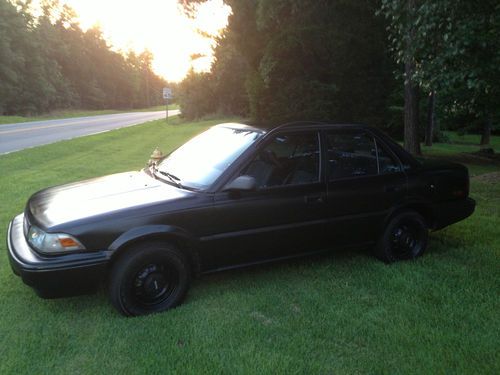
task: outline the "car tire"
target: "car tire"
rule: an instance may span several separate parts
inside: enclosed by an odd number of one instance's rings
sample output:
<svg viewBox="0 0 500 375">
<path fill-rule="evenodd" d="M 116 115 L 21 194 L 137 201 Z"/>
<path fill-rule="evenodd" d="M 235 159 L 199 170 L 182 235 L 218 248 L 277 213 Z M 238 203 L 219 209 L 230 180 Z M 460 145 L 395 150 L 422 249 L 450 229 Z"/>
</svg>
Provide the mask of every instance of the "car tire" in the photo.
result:
<svg viewBox="0 0 500 375">
<path fill-rule="evenodd" d="M 171 244 L 156 241 L 141 243 L 130 248 L 115 262 L 111 269 L 109 283 L 109 294 L 112 305 L 124 316 L 135 316 L 161 312 L 178 306 L 184 298 L 189 287 L 191 274 L 189 263 L 184 254 Z"/>
<path fill-rule="evenodd" d="M 375 256 L 386 263 L 391 263 L 396 261 L 414 259 L 422 255 L 426 249 L 428 241 L 428 227 L 424 218 L 418 213 L 414 211 L 408 210 L 399 213 L 392 217 L 386 226 L 383 233 L 378 242 L 375 248 Z"/>
</svg>

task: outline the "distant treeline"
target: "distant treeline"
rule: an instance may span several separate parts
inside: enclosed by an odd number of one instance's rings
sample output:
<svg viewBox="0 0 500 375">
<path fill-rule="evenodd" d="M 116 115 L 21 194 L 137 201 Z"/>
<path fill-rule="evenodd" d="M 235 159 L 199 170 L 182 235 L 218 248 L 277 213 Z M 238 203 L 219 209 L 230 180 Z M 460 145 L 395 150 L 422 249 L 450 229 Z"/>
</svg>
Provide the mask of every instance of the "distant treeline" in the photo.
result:
<svg viewBox="0 0 500 375">
<path fill-rule="evenodd" d="M 99 109 L 106 108 L 131 108 L 146 107 L 162 103 L 161 88 L 165 85 L 165 81 L 154 73 L 151 68 L 152 56 L 148 51 L 138 54 L 129 51 L 126 56 L 111 50 L 97 27 L 83 32 L 76 20 L 76 15 L 72 9 L 66 6 L 60 6 L 54 1 L 43 1 L 41 16 L 35 17 L 29 7 L 29 2 L 19 2 L 15 5 L 7 0 L 0 0 L 0 115 L 25 114 L 38 114 L 56 109 L 71 108 Z"/>
</svg>

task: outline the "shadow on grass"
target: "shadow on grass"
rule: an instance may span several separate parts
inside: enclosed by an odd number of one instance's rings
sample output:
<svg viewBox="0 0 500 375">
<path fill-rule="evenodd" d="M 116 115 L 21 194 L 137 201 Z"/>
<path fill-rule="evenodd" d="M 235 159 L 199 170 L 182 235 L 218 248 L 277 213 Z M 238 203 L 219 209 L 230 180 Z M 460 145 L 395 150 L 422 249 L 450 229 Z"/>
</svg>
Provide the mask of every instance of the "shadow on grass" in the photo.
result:
<svg viewBox="0 0 500 375">
<path fill-rule="evenodd" d="M 99 314 L 114 315 L 114 311 L 108 299 L 106 287 L 104 285 L 94 292 L 59 298 L 47 299 L 39 298 L 41 309 L 50 314 L 63 314 L 67 316 L 74 316 L 76 317 L 84 315 L 86 316 Z"/>
<path fill-rule="evenodd" d="M 298 272 L 305 277 L 313 277 L 318 272 L 328 267 L 337 268 L 348 263 L 356 262 L 356 259 L 368 258 L 370 254 L 369 249 L 351 249 L 349 250 L 334 250 L 318 254 L 267 263 L 203 275 L 194 279 L 186 300 L 187 304 L 202 300 L 206 290 L 210 295 L 219 294 L 217 289 L 225 290 L 227 284 L 238 287 L 238 291 L 244 294 L 254 289 L 256 284 L 260 287 L 267 287 L 271 278 L 275 284 L 287 285 L 292 279 L 296 280 Z M 24 285 L 15 285 L 20 288 L 16 294 L 16 305 L 25 306 L 38 310 L 37 314 L 63 315 L 68 319 L 84 316 L 95 316 L 110 318 L 121 318 L 120 314 L 116 312 L 109 301 L 107 286 L 103 284 L 94 292 L 59 298 L 46 299 L 38 297 L 32 289 Z"/>
<path fill-rule="evenodd" d="M 333 275 L 340 280 L 350 276 L 353 268 L 371 270 L 385 265 L 373 257 L 371 248 L 333 249 L 317 254 L 277 261 L 202 275 L 194 279 L 184 305 L 187 306 L 204 301 L 208 301 L 215 296 L 229 292 L 236 292 L 242 295 L 251 295 L 256 289 L 263 290 L 283 287 L 285 289 L 291 285 L 299 285 L 326 275 Z M 121 318 L 120 314 L 115 311 L 108 299 L 107 286 L 103 285 L 94 293 L 54 299 L 41 299 L 32 295 L 25 295 L 27 305 L 33 304 L 34 297 L 40 301 L 38 305 L 41 313 L 62 314 L 68 317 L 84 315 L 111 318 Z M 458 239 L 433 235 L 428 252 L 441 255 L 451 252 L 462 245 Z"/>
<path fill-rule="evenodd" d="M 254 289 L 256 285 L 264 287 L 270 283 L 285 285 L 297 281 L 297 276 L 300 275 L 305 279 L 314 278 L 319 274 L 326 269 L 331 272 L 341 274 L 351 265 L 355 263 L 366 264 L 366 262 L 372 262 L 380 263 L 371 256 L 371 249 L 365 248 L 359 249 L 343 249 L 327 250 L 320 253 L 282 260 L 273 261 L 265 263 L 211 273 L 204 274 L 195 279 L 192 286 L 195 289 L 207 289 L 218 288 L 225 289 L 225 284 L 237 285 L 242 294 Z M 194 297 L 196 298 L 201 297 L 201 294 Z"/>
<path fill-rule="evenodd" d="M 438 160 L 449 161 L 464 164 L 469 164 L 481 166 L 498 166 L 500 169 L 500 160 L 497 160 L 497 156 L 495 153 L 492 158 L 483 154 L 477 153 L 471 153 L 461 152 L 463 153 L 440 155 L 425 155 L 425 158 Z"/>
<path fill-rule="evenodd" d="M 438 245 L 442 246 L 447 247 L 449 251 L 463 246 L 464 244 L 463 239 L 459 238 L 460 237 L 453 236 L 446 232 L 446 228 L 430 233 L 428 246 L 431 252 L 436 247 L 432 245 Z"/>
</svg>

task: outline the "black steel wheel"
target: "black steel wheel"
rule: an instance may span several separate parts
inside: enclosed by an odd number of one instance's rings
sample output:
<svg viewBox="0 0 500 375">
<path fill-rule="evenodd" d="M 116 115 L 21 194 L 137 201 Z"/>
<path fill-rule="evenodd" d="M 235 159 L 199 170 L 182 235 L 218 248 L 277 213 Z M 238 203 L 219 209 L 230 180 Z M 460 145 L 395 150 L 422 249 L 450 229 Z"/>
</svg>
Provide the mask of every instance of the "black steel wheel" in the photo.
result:
<svg viewBox="0 0 500 375">
<path fill-rule="evenodd" d="M 127 316 L 134 316 L 160 312 L 170 309 L 181 303 L 188 289 L 190 280 L 190 271 L 189 264 L 185 256 L 172 245 L 159 242 L 145 242 L 128 249 L 113 265 L 110 276 L 109 289 L 111 302 L 120 313 Z"/>
<path fill-rule="evenodd" d="M 427 246 L 428 238 L 428 227 L 423 217 L 418 213 L 414 211 L 403 211 L 393 217 L 389 222 L 375 249 L 375 255 L 385 262 L 389 263 L 401 260 L 405 260 L 417 258 L 423 254 Z"/>
</svg>

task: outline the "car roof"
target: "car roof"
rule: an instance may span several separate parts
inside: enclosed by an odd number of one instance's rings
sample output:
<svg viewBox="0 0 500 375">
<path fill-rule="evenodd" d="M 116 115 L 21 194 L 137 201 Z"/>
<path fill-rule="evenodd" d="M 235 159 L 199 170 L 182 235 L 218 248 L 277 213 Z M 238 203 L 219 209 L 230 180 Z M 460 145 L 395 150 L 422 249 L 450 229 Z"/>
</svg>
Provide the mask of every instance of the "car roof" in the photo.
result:
<svg viewBox="0 0 500 375">
<path fill-rule="evenodd" d="M 367 125 L 361 124 L 337 123 L 324 122 L 314 121 L 296 121 L 287 123 L 275 125 L 248 125 L 240 123 L 224 123 L 214 126 L 217 127 L 221 127 L 233 129 L 253 131 L 258 132 L 263 134 L 272 131 L 270 130 L 287 129 L 303 129 L 308 126 L 331 128 L 368 129 L 375 129 L 372 127 Z"/>
<path fill-rule="evenodd" d="M 313 126 L 317 128 L 341 128 L 358 129 L 362 129 L 373 128 L 364 124 L 344 123 L 323 122 L 319 121 L 293 121 L 295 122 L 290 122 L 278 125 L 270 129 L 282 129 L 287 128 L 285 129 L 303 128 L 309 126 Z"/>
<path fill-rule="evenodd" d="M 225 128 L 239 130 L 244 130 L 253 131 L 261 133 L 266 133 L 265 129 L 258 127 L 259 126 L 248 125 L 240 123 L 220 123 L 222 124 L 215 125 L 214 128 Z"/>
</svg>

